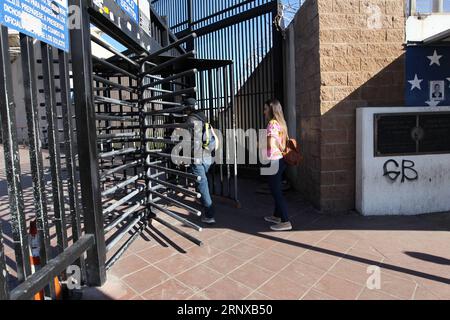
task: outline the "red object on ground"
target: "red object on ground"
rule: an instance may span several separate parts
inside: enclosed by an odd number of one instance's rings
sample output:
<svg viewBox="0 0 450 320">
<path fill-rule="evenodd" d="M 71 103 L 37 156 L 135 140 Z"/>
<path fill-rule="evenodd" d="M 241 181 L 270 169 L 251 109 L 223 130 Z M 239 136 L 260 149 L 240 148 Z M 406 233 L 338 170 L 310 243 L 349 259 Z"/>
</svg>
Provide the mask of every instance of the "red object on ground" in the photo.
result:
<svg viewBox="0 0 450 320">
<path fill-rule="evenodd" d="M 41 250 L 40 243 L 40 239 L 38 233 L 36 219 L 30 222 L 29 236 L 30 256 L 30 262 L 32 269 L 32 273 L 36 272 L 40 269 L 41 265 L 40 250 Z M 62 289 L 58 277 L 55 277 L 54 282 L 55 292 L 55 296 L 58 301 L 62 298 Z M 45 295 L 44 290 L 42 290 L 34 296 L 34 300 L 45 300 Z"/>
</svg>

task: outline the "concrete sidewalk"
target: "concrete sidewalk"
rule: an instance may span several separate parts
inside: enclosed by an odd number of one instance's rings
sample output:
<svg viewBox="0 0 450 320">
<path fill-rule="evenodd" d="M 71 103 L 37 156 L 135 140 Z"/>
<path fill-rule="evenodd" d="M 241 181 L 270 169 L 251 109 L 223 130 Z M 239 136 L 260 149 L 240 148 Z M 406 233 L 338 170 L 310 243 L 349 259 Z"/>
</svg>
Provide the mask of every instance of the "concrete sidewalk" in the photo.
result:
<svg viewBox="0 0 450 320">
<path fill-rule="evenodd" d="M 417 299 L 450 299 L 450 214 L 441 214 L 411 217 L 390 217 L 368 218 L 353 214 L 330 217 L 322 215 L 307 204 L 301 201 L 298 194 L 292 192 L 287 196 L 295 230 L 287 233 L 270 232 L 268 224 L 263 221 L 263 217 L 271 213 L 272 201 L 269 195 L 258 194 L 254 191 L 260 186 L 251 181 L 241 181 L 243 209 L 236 209 L 225 203 L 218 203 L 218 224 L 212 228 L 207 228 L 197 236 L 204 241 L 204 247 L 198 247 L 158 224 L 153 223 L 108 274 L 108 282 L 102 289 L 88 289 L 84 294 L 85 299 L 286 299 L 290 300 L 343 299 Z M 371 290 L 366 286 L 373 267 L 380 272 L 380 289 Z"/>
<path fill-rule="evenodd" d="M 84 299 L 430 299 L 450 299 L 450 213 L 410 217 L 387 217 L 367 218 L 354 214 L 335 216 L 322 215 L 302 200 L 299 194 L 292 192 L 286 195 L 295 231 L 285 233 L 269 232 L 269 224 L 263 221 L 263 217 L 272 213 L 273 202 L 270 195 L 256 193 L 262 184 L 249 180 L 240 180 L 239 184 L 242 209 L 236 209 L 229 203 L 217 201 L 218 208 L 217 225 L 200 233 L 181 227 L 204 242 L 204 247 L 198 247 L 159 224 L 154 222 L 132 246 L 125 255 L 108 273 L 108 281 L 103 288 L 85 290 Z M 27 149 L 20 149 L 21 154 L 26 212 L 32 216 L 34 210 L 28 155 Z M 9 234 L 9 206 L 2 160 L 0 158 L 0 216 L 5 234 Z M 368 269 L 371 265 L 381 267 L 380 290 L 369 290 L 366 285 L 369 278 Z M 14 280 L 14 254 L 10 235 L 5 237 L 5 248 L 11 279 Z M 51 187 L 48 183 L 49 205 L 51 202 Z"/>
</svg>

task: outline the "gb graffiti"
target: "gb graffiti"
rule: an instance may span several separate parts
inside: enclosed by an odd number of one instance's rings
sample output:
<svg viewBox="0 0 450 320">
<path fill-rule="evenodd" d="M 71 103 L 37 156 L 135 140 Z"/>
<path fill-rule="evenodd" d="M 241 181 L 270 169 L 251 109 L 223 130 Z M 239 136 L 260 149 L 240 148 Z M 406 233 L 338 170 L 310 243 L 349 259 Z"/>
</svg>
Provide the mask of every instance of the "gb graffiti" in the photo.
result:
<svg viewBox="0 0 450 320">
<path fill-rule="evenodd" d="M 415 165 L 414 161 L 407 160 L 403 160 L 401 165 L 396 161 L 391 159 L 387 161 L 384 165 L 384 174 L 383 176 L 388 178 L 395 183 L 401 175 L 401 183 L 404 183 L 406 181 L 414 181 L 418 180 L 419 176 L 418 172 L 414 169 Z"/>
</svg>

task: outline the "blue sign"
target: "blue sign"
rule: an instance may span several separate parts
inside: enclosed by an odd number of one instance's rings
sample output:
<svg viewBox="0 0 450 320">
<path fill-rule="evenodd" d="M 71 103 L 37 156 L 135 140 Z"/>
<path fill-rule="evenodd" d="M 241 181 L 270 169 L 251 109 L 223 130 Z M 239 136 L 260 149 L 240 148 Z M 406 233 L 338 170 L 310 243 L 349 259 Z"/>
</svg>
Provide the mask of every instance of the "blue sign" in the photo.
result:
<svg viewBox="0 0 450 320">
<path fill-rule="evenodd" d="M 67 0 L 0 0 L 0 24 L 3 25 L 37 39 L 50 45 L 68 52 L 69 50 L 68 11 L 68 4 Z"/>
<path fill-rule="evenodd" d="M 450 47 L 439 46 L 431 47 L 408 47 L 406 54 L 406 89 L 405 93 L 406 99 L 407 106 L 428 106 L 432 107 L 441 106 L 450 106 Z"/>
<path fill-rule="evenodd" d="M 136 24 L 139 24 L 139 11 L 138 0 L 116 0 L 116 1 L 119 5 L 131 18 Z"/>
</svg>

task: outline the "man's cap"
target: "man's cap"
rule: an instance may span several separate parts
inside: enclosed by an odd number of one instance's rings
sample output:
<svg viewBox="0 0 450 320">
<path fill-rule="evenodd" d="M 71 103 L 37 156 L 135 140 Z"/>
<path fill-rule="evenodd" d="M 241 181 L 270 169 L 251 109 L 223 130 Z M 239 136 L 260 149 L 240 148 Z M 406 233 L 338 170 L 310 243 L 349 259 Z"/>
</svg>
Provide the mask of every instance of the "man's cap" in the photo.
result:
<svg viewBox="0 0 450 320">
<path fill-rule="evenodd" d="M 183 101 L 183 105 L 189 107 L 193 107 L 193 108 L 197 106 L 197 100 L 194 98 L 188 98 Z"/>
</svg>

